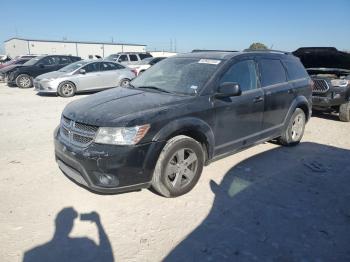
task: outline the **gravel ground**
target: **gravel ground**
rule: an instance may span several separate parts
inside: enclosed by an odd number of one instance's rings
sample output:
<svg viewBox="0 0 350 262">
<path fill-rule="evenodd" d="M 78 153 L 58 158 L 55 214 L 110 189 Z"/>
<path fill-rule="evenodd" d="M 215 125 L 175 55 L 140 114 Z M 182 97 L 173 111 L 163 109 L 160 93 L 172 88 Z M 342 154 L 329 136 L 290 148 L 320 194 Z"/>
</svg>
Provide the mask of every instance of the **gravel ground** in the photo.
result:
<svg viewBox="0 0 350 262">
<path fill-rule="evenodd" d="M 77 261 L 111 261 L 158 261 L 162 260 L 177 261 L 350 261 L 350 123 L 339 122 L 335 116 L 314 116 L 309 123 L 302 144 L 293 148 L 284 148 L 271 143 L 266 143 L 218 161 L 205 168 L 201 178 L 194 190 L 184 196 L 173 199 L 163 198 L 147 190 L 116 195 L 97 195 L 77 186 L 65 177 L 58 168 L 54 160 L 52 132 L 59 122 L 61 111 L 68 102 L 81 98 L 83 95 L 68 99 L 52 96 L 38 96 L 31 90 L 21 90 L 0 84 L 0 230 L 1 234 L 0 261 L 23 261 L 33 261 L 38 258 L 42 261 L 68 261 L 67 257 Z M 86 221 L 78 215 L 95 211 Z"/>
</svg>

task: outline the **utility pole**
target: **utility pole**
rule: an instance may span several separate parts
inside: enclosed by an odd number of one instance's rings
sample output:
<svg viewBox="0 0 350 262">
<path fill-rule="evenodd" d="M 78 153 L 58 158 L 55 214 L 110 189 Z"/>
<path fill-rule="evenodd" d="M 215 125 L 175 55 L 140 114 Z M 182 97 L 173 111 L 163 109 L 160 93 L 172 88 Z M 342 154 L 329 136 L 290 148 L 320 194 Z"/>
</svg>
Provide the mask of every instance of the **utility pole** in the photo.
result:
<svg viewBox="0 0 350 262">
<path fill-rule="evenodd" d="M 172 51 L 172 47 L 173 43 L 172 44 L 172 39 L 170 37 L 170 51 L 169 49 L 170 53 Z"/>
<path fill-rule="evenodd" d="M 175 37 L 174 42 L 174 50 L 176 54 L 177 51 L 177 42 Z"/>
</svg>

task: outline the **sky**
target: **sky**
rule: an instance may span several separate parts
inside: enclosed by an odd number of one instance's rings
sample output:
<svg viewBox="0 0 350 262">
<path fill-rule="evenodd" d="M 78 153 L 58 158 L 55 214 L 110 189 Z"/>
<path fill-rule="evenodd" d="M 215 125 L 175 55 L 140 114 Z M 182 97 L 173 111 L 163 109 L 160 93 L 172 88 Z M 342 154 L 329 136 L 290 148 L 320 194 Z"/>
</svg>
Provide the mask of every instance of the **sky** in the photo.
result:
<svg viewBox="0 0 350 262">
<path fill-rule="evenodd" d="M 341 50 L 350 50 L 350 0 L 308 0 L 281 1 L 269 0 L 253 0 L 247 1 L 235 0 L 186 0 L 134 0 L 130 1 L 84 0 L 79 1 L 57 0 L 46 1 L 32 0 L 1 1 L 0 8 L 1 12 L 0 33 L 0 53 L 4 53 L 3 42 L 12 37 L 16 37 L 39 39 L 114 42 L 146 44 L 148 50 L 175 50 L 181 52 L 187 52 L 193 49 L 210 49 L 241 50 L 247 48 L 254 42 L 261 42 L 273 49 L 292 51 L 303 46 L 333 46 Z"/>
</svg>

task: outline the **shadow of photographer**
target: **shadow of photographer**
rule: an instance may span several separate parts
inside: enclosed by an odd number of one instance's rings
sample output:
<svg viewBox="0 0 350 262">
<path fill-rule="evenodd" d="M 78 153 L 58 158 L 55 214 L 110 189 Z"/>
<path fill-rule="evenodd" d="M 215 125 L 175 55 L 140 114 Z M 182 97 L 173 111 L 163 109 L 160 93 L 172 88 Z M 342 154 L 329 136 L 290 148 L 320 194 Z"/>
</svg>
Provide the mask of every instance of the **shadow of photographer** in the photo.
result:
<svg viewBox="0 0 350 262">
<path fill-rule="evenodd" d="M 48 242 L 25 252 L 23 261 L 26 262 L 43 261 L 47 262 L 60 261 L 73 261 L 77 262 L 82 261 L 114 261 L 111 245 L 107 235 L 105 232 L 100 220 L 98 213 L 94 212 L 87 214 L 81 214 L 79 219 L 94 222 L 98 230 L 99 242 L 99 246 L 92 240 L 86 237 L 71 237 L 69 236 L 74 224 L 74 220 L 78 218 L 78 214 L 76 210 L 70 206 L 61 210 L 57 215 L 55 221 L 55 231 L 52 239 Z"/>
<path fill-rule="evenodd" d="M 215 197 L 212 208 L 203 222 L 172 250 L 164 260 L 169 261 L 318 261 L 350 261 L 350 164 L 350 151 L 330 146 L 306 142 L 292 148 L 280 147 L 258 154 L 239 163 L 228 171 L 219 185 L 212 181 L 210 185 Z"/>
</svg>

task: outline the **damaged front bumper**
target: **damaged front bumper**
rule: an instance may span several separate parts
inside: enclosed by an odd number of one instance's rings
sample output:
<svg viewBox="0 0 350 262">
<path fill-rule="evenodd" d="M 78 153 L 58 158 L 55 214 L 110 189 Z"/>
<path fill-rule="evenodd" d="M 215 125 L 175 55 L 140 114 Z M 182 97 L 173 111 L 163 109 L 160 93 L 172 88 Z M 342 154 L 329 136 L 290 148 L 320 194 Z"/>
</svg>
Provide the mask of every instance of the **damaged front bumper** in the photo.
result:
<svg viewBox="0 0 350 262">
<path fill-rule="evenodd" d="M 81 148 L 68 144 L 65 140 L 61 138 L 57 127 L 54 134 L 55 152 L 56 160 L 63 173 L 76 183 L 94 192 L 110 194 L 136 190 L 149 187 L 151 183 L 153 172 L 160 152 L 164 145 L 164 142 L 152 142 L 140 145 L 130 146 L 105 145 L 92 143 L 87 148 Z"/>
</svg>

